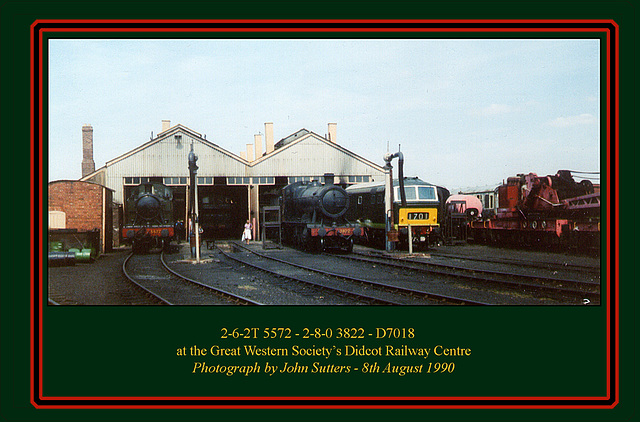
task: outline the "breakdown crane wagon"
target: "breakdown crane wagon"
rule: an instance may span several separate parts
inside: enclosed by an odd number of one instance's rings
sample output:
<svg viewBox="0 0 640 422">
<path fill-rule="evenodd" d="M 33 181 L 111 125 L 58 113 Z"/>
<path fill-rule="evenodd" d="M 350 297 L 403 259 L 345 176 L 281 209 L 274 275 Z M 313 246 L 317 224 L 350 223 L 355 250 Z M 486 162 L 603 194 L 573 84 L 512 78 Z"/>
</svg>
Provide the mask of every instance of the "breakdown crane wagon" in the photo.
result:
<svg viewBox="0 0 640 422">
<path fill-rule="evenodd" d="M 576 183 L 569 170 L 560 170 L 554 175 L 540 177 L 534 173 L 524 174 L 508 178 L 507 182 L 497 188 L 498 196 L 498 207 L 496 216 L 490 219 L 471 221 L 470 237 L 476 242 L 495 243 L 508 243 L 528 246 L 539 245 L 547 246 L 553 245 L 579 246 L 584 248 L 599 249 L 600 233 L 600 195 L 588 179 Z"/>
</svg>

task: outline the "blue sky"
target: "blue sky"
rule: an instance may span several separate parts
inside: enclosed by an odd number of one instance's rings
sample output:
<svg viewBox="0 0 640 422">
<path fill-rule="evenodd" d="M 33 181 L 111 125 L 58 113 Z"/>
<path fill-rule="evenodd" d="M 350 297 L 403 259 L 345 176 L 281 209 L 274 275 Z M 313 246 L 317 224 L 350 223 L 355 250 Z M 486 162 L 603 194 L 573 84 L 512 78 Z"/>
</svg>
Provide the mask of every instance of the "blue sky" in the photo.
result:
<svg viewBox="0 0 640 422">
<path fill-rule="evenodd" d="M 496 186 L 508 177 L 522 173 L 554 174 L 559 169 L 594 172 L 600 168 L 600 40 L 561 39 L 441 40 L 51 40 L 49 46 L 49 100 L 50 180 L 77 179 L 81 174 L 82 149 L 81 126 L 90 123 L 94 130 L 94 157 L 96 168 L 149 140 L 151 133 L 158 134 L 163 118 L 189 127 L 230 152 L 239 154 L 257 133 L 264 132 L 264 122 L 273 122 L 276 141 L 302 128 L 326 135 L 328 122 L 337 123 L 338 144 L 382 166 L 384 152 L 402 150 L 405 157 L 405 175 L 418 177 L 454 190 L 461 187 Z"/>
</svg>

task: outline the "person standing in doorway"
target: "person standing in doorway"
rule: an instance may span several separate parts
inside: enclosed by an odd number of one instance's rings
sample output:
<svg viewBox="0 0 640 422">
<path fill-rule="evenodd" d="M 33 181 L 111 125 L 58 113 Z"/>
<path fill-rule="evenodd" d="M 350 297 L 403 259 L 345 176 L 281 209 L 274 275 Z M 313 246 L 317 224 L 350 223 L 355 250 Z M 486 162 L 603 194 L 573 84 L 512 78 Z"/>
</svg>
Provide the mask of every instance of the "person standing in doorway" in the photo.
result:
<svg viewBox="0 0 640 422">
<path fill-rule="evenodd" d="M 242 241 L 246 241 L 247 245 L 248 244 L 252 237 L 252 225 L 249 220 L 247 220 L 244 226 L 244 228 L 242 237 Z"/>
</svg>

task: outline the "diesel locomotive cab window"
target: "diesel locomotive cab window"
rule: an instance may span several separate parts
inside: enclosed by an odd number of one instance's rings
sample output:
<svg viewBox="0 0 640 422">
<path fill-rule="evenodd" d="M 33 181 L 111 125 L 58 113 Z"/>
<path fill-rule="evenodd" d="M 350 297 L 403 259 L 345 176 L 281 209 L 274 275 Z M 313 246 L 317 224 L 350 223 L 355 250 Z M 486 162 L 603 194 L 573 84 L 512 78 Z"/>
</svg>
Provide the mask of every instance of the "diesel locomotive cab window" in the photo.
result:
<svg viewBox="0 0 640 422">
<path fill-rule="evenodd" d="M 406 201 L 416 200 L 416 191 L 414 186 L 408 186 L 410 187 L 405 186 L 404 190 L 406 197 Z M 399 188 L 395 188 L 395 197 L 396 195 L 395 201 L 399 201 L 401 200 Z"/>
<path fill-rule="evenodd" d="M 418 195 L 419 199 L 424 200 L 436 200 L 436 192 L 435 188 L 431 187 L 423 186 L 419 186 L 418 189 Z"/>
</svg>

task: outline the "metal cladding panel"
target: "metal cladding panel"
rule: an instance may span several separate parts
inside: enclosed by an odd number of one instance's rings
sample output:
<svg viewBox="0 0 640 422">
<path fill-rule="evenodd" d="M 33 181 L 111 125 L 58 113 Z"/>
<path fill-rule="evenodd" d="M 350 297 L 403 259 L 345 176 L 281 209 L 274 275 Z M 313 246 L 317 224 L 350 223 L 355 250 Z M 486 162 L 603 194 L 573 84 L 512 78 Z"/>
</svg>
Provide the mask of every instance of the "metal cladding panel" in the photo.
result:
<svg viewBox="0 0 640 422">
<path fill-rule="evenodd" d="M 272 153 L 252 164 L 205 140 L 185 127 L 162 134 L 160 138 L 151 141 L 107 163 L 104 170 L 106 186 L 114 190 L 114 201 L 122 203 L 124 177 L 188 177 L 188 156 L 192 142 L 198 159 L 198 177 L 262 177 L 285 176 L 320 176 L 326 173 L 333 173 L 337 175 L 370 175 L 374 181 L 384 181 L 384 171 L 382 167 L 355 154 L 312 133 L 299 133 L 300 139 L 281 146 Z"/>
<path fill-rule="evenodd" d="M 237 176 L 242 177 L 247 176 L 247 164 L 225 152 L 186 133 L 178 133 L 181 137 L 180 141 L 173 135 L 133 152 L 108 166 L 106 182 L 108 187 L 115 191 L 114 199 L 122 204 L 122 186 L 124 177 L 168 177 L 189 176 L 188 163 L 188 156 L 193 141 L 194 151 L 198 157 L 198 176 Z"/>
<path fill-rule="evenodd" d="M 371 175 L 376 180 L 383 180 L 384 172 L 372 165 L 325 142 L 312 136 L 308 136 L 307 138 L 285 149 L 279 151 L 265 160 L 255 165 L 252 169 L 252 176 L 317 176 L 329 172 L 339 175 Z"/>
</svg>

